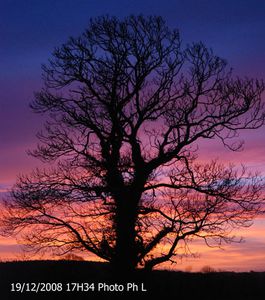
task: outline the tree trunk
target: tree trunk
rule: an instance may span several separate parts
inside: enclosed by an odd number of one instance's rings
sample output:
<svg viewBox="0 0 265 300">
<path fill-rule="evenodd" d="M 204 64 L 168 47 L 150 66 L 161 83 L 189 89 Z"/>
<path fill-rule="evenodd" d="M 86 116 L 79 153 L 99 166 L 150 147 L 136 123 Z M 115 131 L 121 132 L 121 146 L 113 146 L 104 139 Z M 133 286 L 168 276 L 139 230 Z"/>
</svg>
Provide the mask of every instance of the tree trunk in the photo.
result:
<svg viewBox="0 0 265 300">
<path fill-rule="evenodd" d="M 135 227 L 136 223 L 137 213 L 137 201 L 131 197 L 126 197 L 117 202 L 115 217 L 114 221 L 115 225 L 116 235 L 116 241 L 115 252 L 112 263 L 115 271 L 122 275 L 123 274 L 131 273 L 135 269 L 137 265 L 136 233 Z"/>
</svg>

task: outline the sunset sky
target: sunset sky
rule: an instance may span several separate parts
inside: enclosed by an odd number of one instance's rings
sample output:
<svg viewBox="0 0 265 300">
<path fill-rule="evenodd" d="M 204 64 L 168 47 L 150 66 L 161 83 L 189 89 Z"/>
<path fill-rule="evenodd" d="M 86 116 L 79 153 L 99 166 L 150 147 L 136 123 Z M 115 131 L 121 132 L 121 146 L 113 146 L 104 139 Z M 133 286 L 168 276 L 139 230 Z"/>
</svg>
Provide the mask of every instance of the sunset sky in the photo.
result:
<svg viewBox="0 0 265 300">
<path fill-rule="evenodd" d="M 155 15 L 160 15 L 166 19 L 169 26 L 179 28 L 181 39 L 183 44 L 201 41 L 213 49 L 216 54 L 226 59 L 236 75 L 246 77 L 265 78 L 265 2 L 258 0 L 239 0 L 235 1 L 227 0 L 156 0 L 68 0 L 3 0 L 0 4 L 0 144 L 0 197 L 4 195 L 15 182 L 17 174 L 26 173 L 41 163 L 25 154 L 27 150 L 33 148 L 37 141 L 35 136 L 43 123 L 43 119 L 31 112 L 28 105 L 33 98 L 34 91 L 38 91 L 42 85 L 41 74 L 41 64 L 47 62 L 55 46 L 59 46 L 71 36 L 77 36 L 82 33 L 88 23 L 89 18 L 106 14 L 122 17 L 132 14 Z M 225 246 L 225 250 L 209 249 L 197 241 L 190 247 L 200 254 L 200 258 L 184 260 L 173 268 L 199 270 L 203 266 L 208 265 L 216 269 L 220 269 L 240 271 L 257 270 L 265 270 L 265 219 L 259 218 L 251 228 L 243 230 L 237 234 L 245 236 L 245 243 Z M 224 162 L 244 163 L 251 170 L 258 171 L 265 177 L 265 127 L 255 131 L 244 131 L 240 138 L 245 140 L 244 152 L 232 153 L 224 149 L 220 143 L 202 144 L 200 151 L 200 159 L 204 161 L 217 157 Z M 13 239 L 0 238 L 0 259 L 18 258 L 19 248 Z"/>
</svg>

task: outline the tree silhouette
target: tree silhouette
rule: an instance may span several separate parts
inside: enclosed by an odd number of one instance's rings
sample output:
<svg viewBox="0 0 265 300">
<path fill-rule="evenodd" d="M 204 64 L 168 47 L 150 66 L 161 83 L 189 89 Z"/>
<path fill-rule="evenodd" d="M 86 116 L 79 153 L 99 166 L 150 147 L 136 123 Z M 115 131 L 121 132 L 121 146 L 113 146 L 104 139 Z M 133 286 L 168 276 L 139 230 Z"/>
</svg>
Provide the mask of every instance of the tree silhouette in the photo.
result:
<svg viewBox="0 0 265 300">
<path fill-rule="evenodd" d="M 166 261 L 177 259 L 178 247 L 181 241 L 187 243 L 194 237 L 203 238 L 207 244 L 219 244 L 235 240 L 230 233 L 233 228 L 250 225 L 253 218 L 258 214 L 262 200 L 260 196 L 262 185 L 260 178 L 230 165 L 226 166 L 210 160 L 205 166 L 196 162 L 199 140 L 219 139 L 224 146 L 234 151 L 242 148 L 242 143 L 234 141 L 240 130 L 260 128 L 264 123 L 265 118 L 261 98 L 264 87 L 263 81 L 248 79 L 234 79 L 224 60 L 218 57 L 201 43 L 195 43 L 184 48 L 181 44 L 178 31 L 169 29 L 161 17 L 130 16 L 122 20 L 112 17 L 101 17 L 91 20 L 87 29 L 79 38 L 70 38 L 68 42 L 55 50 L 49 63 L 43 67 L 44 86 L 31 104 L 33 111 L 46 115 L 47 121 L 44 130 L 38 134 L 39 146 L 30 154 L 46 162 L 51 163 L 47 169 L 37 169 L 29 176 L 21 176 L 12 191 L 12 198 L 6 202 L 8 213 L 4 221 L 5 232 L 9 234 L 20 233 L 31 250 L 50 250 L 63 255 L 74 250 L 88 251 L 112 263 L 117 269 L 130 270 L 142 265 L 148 269 Z"/>
</svg>

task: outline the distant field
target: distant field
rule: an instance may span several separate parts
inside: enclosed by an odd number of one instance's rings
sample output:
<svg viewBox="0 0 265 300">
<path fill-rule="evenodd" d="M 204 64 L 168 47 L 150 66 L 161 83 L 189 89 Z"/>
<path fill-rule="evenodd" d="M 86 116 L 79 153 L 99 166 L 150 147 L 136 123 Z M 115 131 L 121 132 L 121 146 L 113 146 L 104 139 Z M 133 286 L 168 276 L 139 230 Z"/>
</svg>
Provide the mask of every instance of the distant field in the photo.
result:
<svg viewBox="0 0 265 300">
<path fill-rule="evenodd" d="M 265 299 L 265 273 L 252 272 L 248 273 L 210 273 L 206 274 L 198 273 L 189 273 L 166 271 L 155 271 L 147 273 L 142 271 L 138 271 L 129 278 L 123 278 L 115 277 L 107 264 L 88 262 L 66 261 L 27 261 L 23 262 L 16 262 L 0 263 L 0 299 L 6 300 L 19 299 L 74 299 L 126 299 L 130 298 L 137 299 L 148 299 L 155 296 L 164 299 L 191 299 L 199 300 L 209 299 L 213 300 L 220 299 L 224 300 L 231 299 L 247 299 L 252 300 L 261 299 Z M 20 291 L 11 292 L 11 289 Z"/>
</svg>

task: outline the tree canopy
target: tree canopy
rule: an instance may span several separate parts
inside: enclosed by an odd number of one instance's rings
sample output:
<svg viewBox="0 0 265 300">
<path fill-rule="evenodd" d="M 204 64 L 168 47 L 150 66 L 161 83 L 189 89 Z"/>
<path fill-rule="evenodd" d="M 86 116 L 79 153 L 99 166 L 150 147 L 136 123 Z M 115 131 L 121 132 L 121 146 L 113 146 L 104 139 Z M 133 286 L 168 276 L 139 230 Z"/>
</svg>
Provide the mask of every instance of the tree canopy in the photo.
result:
<svg viewBox="0 0 265 300">
<path fill-rule="evenodd" d="M 264 83 L 258 80 L 234 78 L 225 60 L 217 56 L 201 42 L 182 47 L 178 30 L 170 29 L 161 17 L 130 16 L 122 20 L 112 17 L 103 16 L 91 20 L 86 30 L 80 37 L 72 38 L 60 47 L 56 48 L 48 64 L 43 66 L 44 88 L 35 95 L 31 108 L 47 117 L 46 125 L 38 135 L 39 145 L 30 154 L 50 164 L 46 169 L 37 169 L 30 174 L 21 176 L 12 191 L 12 198 L 5 202 L 8 212 L 4 222 L 5 232 L 14 233 L 19 232 L 27 242 L 27 246 L 34 250 L 50 250 L 63 254 L 77 250 L 90 252 L 120 268 L 131 269 L 141 265 L 149 269 L 165 261 L 177 259 L 179 242 L 187 243 L 194 237 L 203 238 L 207 244 L 217 245 L 234 240 L 230 230 L 238 227 L 250 225 L 254 217 L 258 214 L 263 201 L 261 194 L 263 183 L 260 177 L 248 174 L 246 170 L 220 164 L 217 160 L 208 162 L 204 165 L 196 161 L 199 140 L 218 139 L 226 147 L 236 152 L 243 146 L 237 139 L 240 130 L 258 128 L 264 124 L 265 116 L 261 96 L 264 90 Z"/>
</svg>

